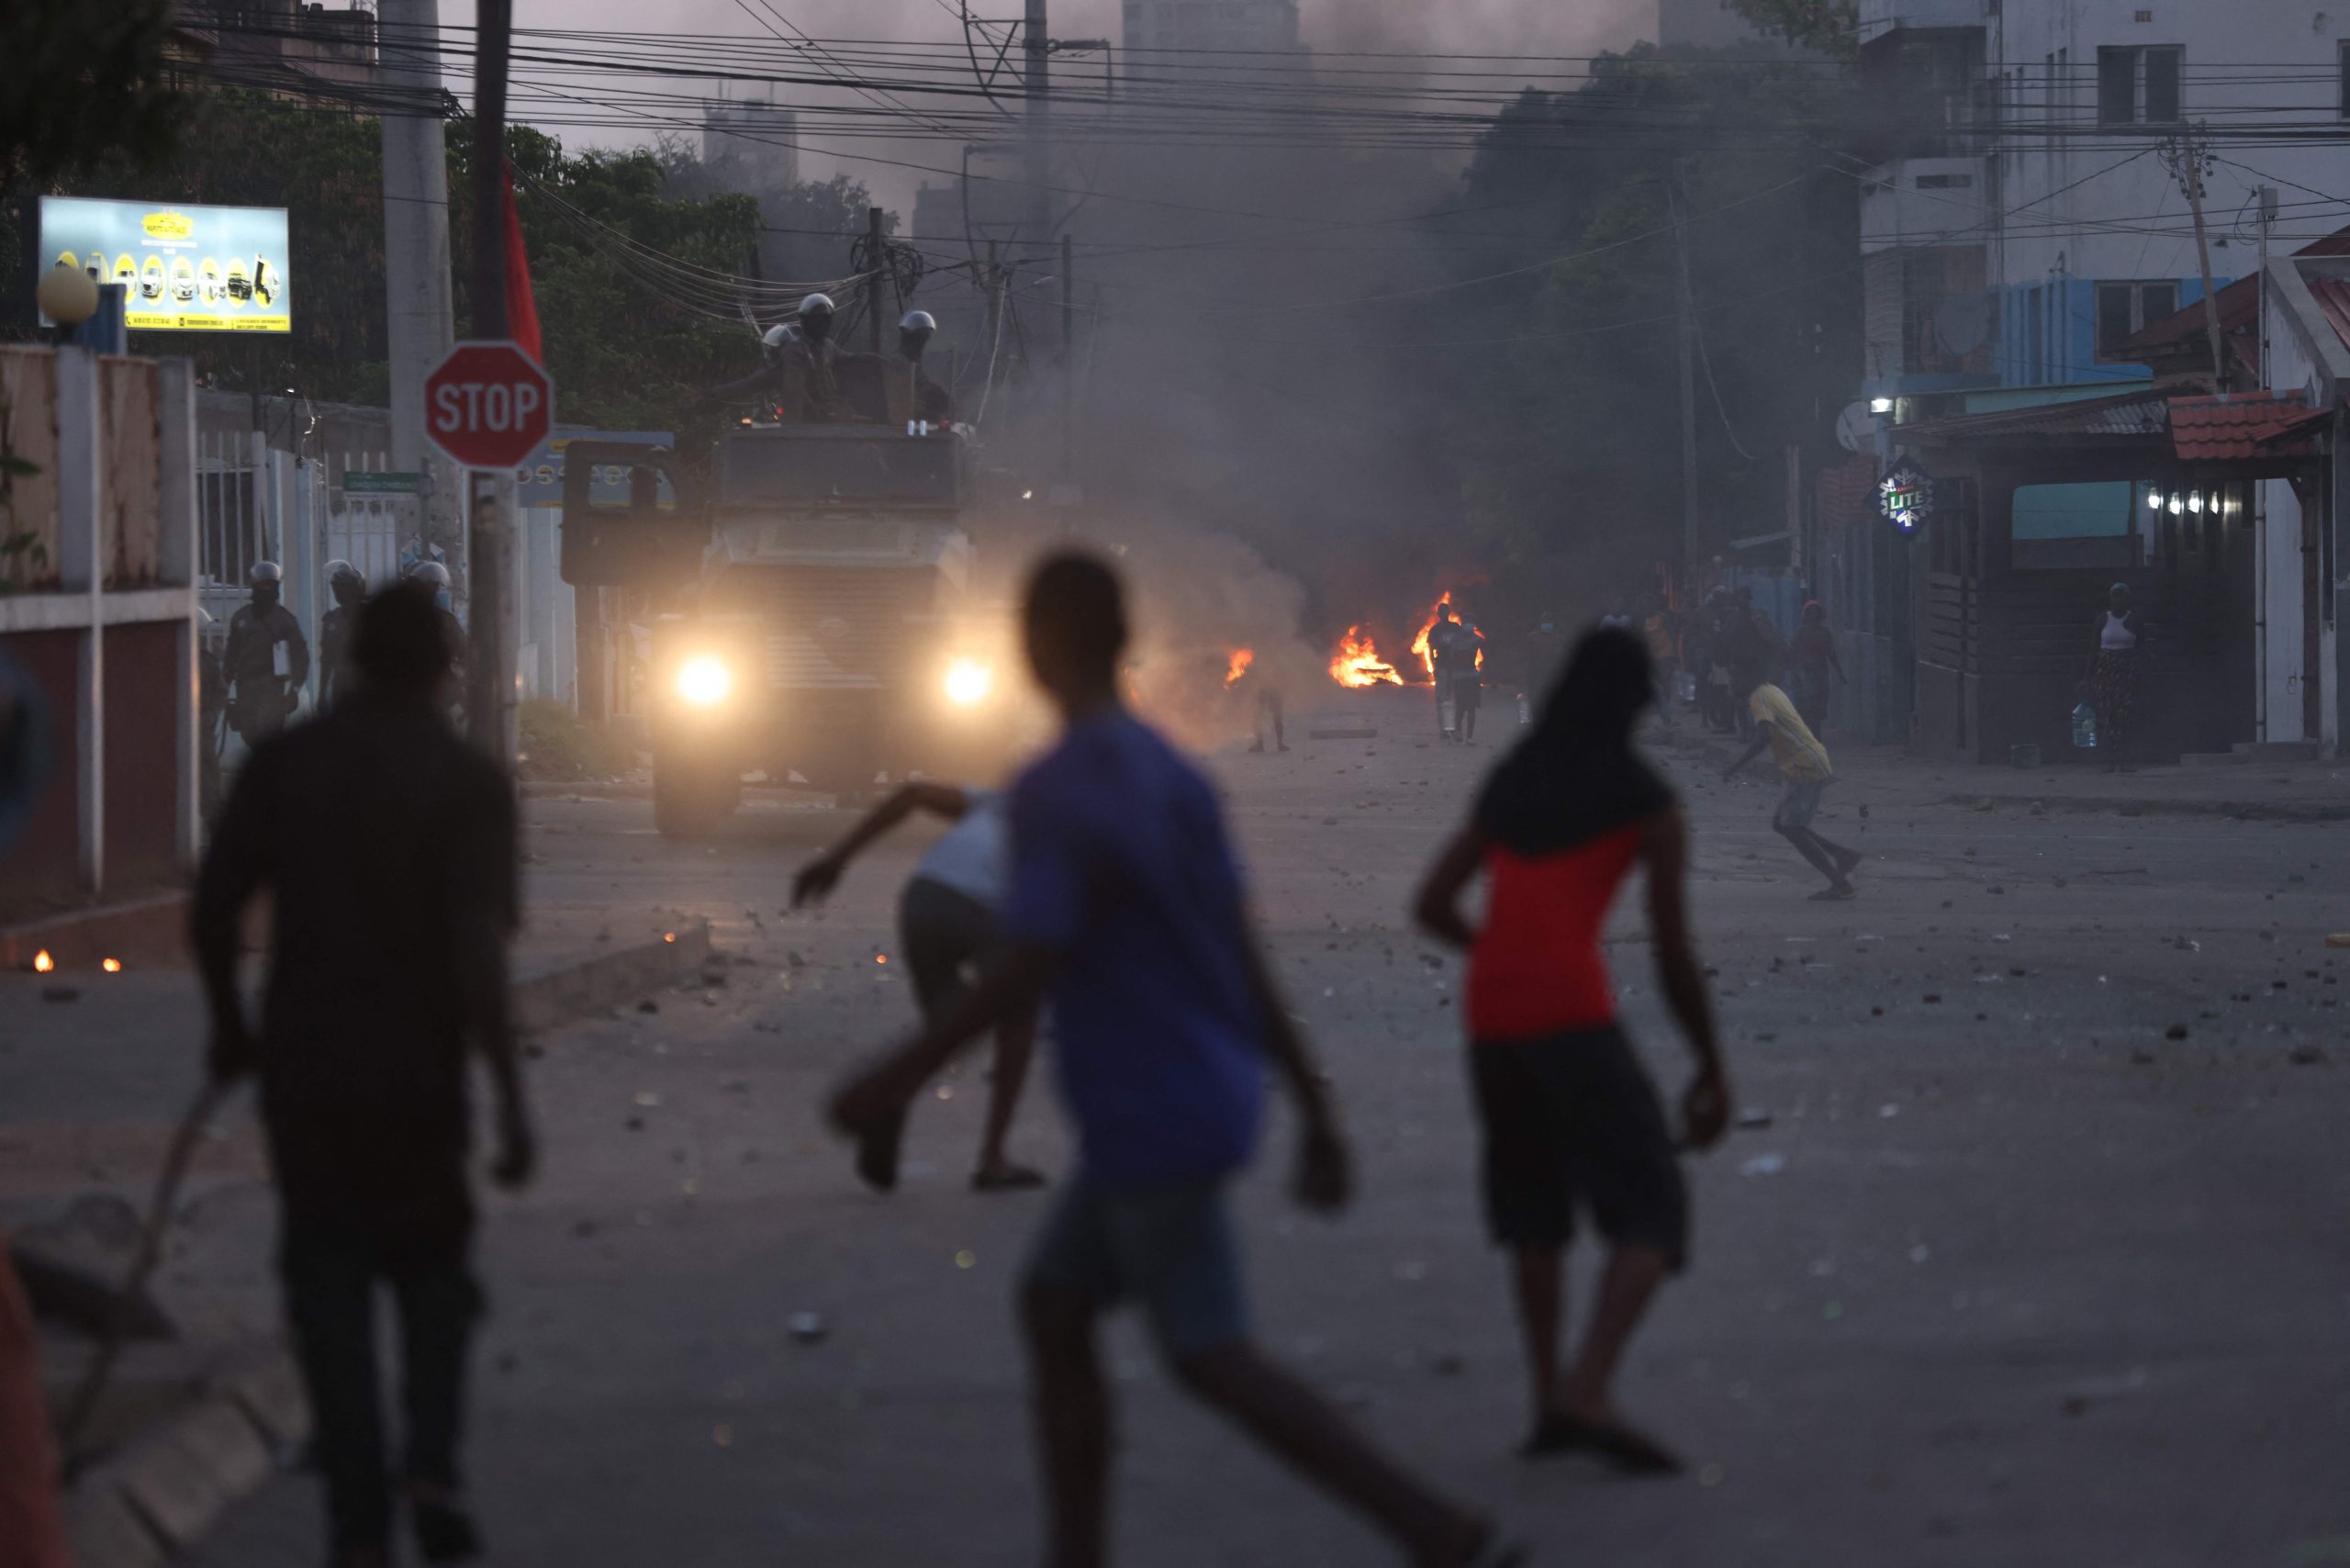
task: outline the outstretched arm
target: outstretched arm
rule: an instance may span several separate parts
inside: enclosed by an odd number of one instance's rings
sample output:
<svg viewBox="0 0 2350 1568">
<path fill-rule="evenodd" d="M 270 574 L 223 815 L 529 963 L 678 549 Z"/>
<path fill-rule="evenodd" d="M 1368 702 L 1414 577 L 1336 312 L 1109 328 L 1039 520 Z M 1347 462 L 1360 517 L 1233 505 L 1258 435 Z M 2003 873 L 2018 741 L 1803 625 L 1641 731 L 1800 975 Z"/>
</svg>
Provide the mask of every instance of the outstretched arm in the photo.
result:
<svg viewBox="0 0 2350 1568">
<path fill-rule="evenodd" d="M 1414 915 L 1423 930 L 1452 947 L 1464 949 L 1474 944 L 1476 934 L 1460 910 L 1460 899 L 1482 861 L 1485 846 L 1473 825 L 1461 828 L 1447 844 L 1427 875 L 1414 902 Z"/>
<path fill-rule="evenodd" d="M 1689 928 L 1686 898 L 1688 832 L 1685 817 L 1677 807 L 1653 818 L 1643 849 L 1649 866 L 1648 900 L 1651 935 L 1661 985 L 1669 1007 L 1697 1060 L 1697 1071 L 1683 1100 L 1689 1147 L 1702 1150 L 1718 1141 L 1726 1126 L 1729 1109 L 1729 1096 L 1709 1000 Z"/>
<path fill-rule="evenodd" d="M 1754 736 L 1746 749 L 1724 772 L 1725 780 L 1740 771 L 1769 745 L 1774 731 L 1770 721 L 1757 721 L 1754 729 Z"/>
<path fill-rule="evenodd" d="M 792 902 L 795 908 L 829 895 L 852 860 L 873 842 L 880 838 L 919 809 L 952 821 L 960 819 L 970 810 L 969 795 L 961 789 L 934 783 L 912 782 L 900 788 L 859 821 L 842 842 L 806 865 L 793 879 Z"/>
</svg>

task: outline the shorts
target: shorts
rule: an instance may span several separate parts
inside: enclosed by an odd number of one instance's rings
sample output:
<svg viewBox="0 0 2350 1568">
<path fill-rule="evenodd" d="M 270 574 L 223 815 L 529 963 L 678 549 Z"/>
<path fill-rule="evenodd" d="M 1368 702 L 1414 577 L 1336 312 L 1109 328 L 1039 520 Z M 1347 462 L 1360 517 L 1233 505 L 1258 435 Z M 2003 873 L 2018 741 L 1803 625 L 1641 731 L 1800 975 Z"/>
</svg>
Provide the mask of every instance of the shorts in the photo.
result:
<svg viewBox="0 0 2350 1568">
<path fill-rule="evenodd" d="M 926 1019 L 934 1017 L 967 988 L 966 969 L 980 972 L 1001 954 L 1002 943 L 995 913 L 976 898 L 943 882 L 917 875 L 906 884 L 900 905 L 901 948 L 909 969 L 917 1002 Z"/>
<path fill-rule="evenodd" d="M 1080 1175 L 1064 1190 L 1033 1249 L 1023 1277 L 1023 1290 L 1042 1286 L 1072 1293 L 1105 1307 L 1131 1298 L 1141 1305 L 1164 1356 L 1175 1362 L 1244 1339 L 1248 1328 L 1237 1243 L 1229 1221 L 1222 1177 L 1132 1186 L 1106 1186 Z"/>
<path fill-rule="evenodd" d="M 1527 1250 L 1555 1250 L 1572 1239 L 1576 1208 L 1587 1208 L 1602 1235 L 1617 1247 L 1641 1245 L 1662 1250 L 1676 1271 L 1685 1263 L 1688 1241 L 1688 1195 L 1659 1096 L 1621 1030 L 1613 1023 L 1532 1039 L 1478 1042 L 1470 1050 L 1472 1081 L 1484 1137 L 1483 1194 L 1491 1235 L 1502 1246 Z"/>
<path fill-rule="evenodd" d="M 1787 778 L 1772 821 L 1775 830 L 1808 828 L 1818 812 L 1827 780 L 1801 780 Z"/>
</svg>

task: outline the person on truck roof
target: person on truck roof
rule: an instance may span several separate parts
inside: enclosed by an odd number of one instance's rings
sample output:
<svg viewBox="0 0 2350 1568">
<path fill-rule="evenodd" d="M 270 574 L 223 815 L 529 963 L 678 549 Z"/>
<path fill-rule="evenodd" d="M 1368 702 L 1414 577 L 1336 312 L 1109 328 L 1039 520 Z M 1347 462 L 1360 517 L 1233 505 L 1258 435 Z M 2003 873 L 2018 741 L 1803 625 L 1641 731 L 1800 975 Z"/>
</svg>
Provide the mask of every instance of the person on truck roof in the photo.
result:
<svg viewBox="0 0 2350 1568">
<path fill-rule="evenodd" d="M 770 328 L 763 337 L 763 364 L 750 375 L 710 390 L 711 400 L 727 401 L 754 398 L 771 402 L 781 423 L 839 423 L 848 416 L 835 373 L 841 355 L 830 335 L 836 310 L 832 300 L 822 293 L 811 293 L 801 299 L 795 321 Z"/>
</svg>

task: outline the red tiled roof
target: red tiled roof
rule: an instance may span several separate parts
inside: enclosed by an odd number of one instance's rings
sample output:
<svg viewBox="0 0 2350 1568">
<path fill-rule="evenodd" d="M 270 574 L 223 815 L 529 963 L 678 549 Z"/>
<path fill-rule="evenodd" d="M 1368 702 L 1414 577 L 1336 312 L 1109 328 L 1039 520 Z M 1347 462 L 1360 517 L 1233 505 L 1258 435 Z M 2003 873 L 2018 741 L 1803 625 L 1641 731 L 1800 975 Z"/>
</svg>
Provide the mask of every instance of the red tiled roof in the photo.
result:
<svg viewBox="0 0 2350 1568">
<path fill-rule="evenodd" d="M 2175 454 L 2185 462 L 2242 462 L 2311 455 L 2314 450 L 2305 430 L 2318 413 L 2330 417 L 2331 410 L 2313 410 L 2300 393 L 2279 396 L 2267 390 L 2221 397 L 2180 397 L 2169 400 L 2169 432 Z"/>
</svg>

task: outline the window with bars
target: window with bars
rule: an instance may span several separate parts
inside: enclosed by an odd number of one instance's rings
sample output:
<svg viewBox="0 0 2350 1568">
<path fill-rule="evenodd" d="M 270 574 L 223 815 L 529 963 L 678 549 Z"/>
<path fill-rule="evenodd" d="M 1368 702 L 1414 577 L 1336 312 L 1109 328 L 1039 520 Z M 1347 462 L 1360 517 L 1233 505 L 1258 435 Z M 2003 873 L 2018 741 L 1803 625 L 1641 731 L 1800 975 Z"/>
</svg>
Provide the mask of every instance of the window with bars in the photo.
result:
<svg viewBox="0 0 2350 1568">
<path fill-rule="evenodd" d="M 2098 51 L 2098 122 L 2100 126 L 2171 125 L 2183 120 L 2183 46 L 2101 47 Z"/>
<path fill-rule="evenodd" d="M 2099 354 L 2118 353 L 2128 339 L 2139 331 L 2175 314 L 2178 308 L 2178 285 L 2171 281 L 2100 283 L 2096 293 L 2097 345 Z"/>
</svg>

